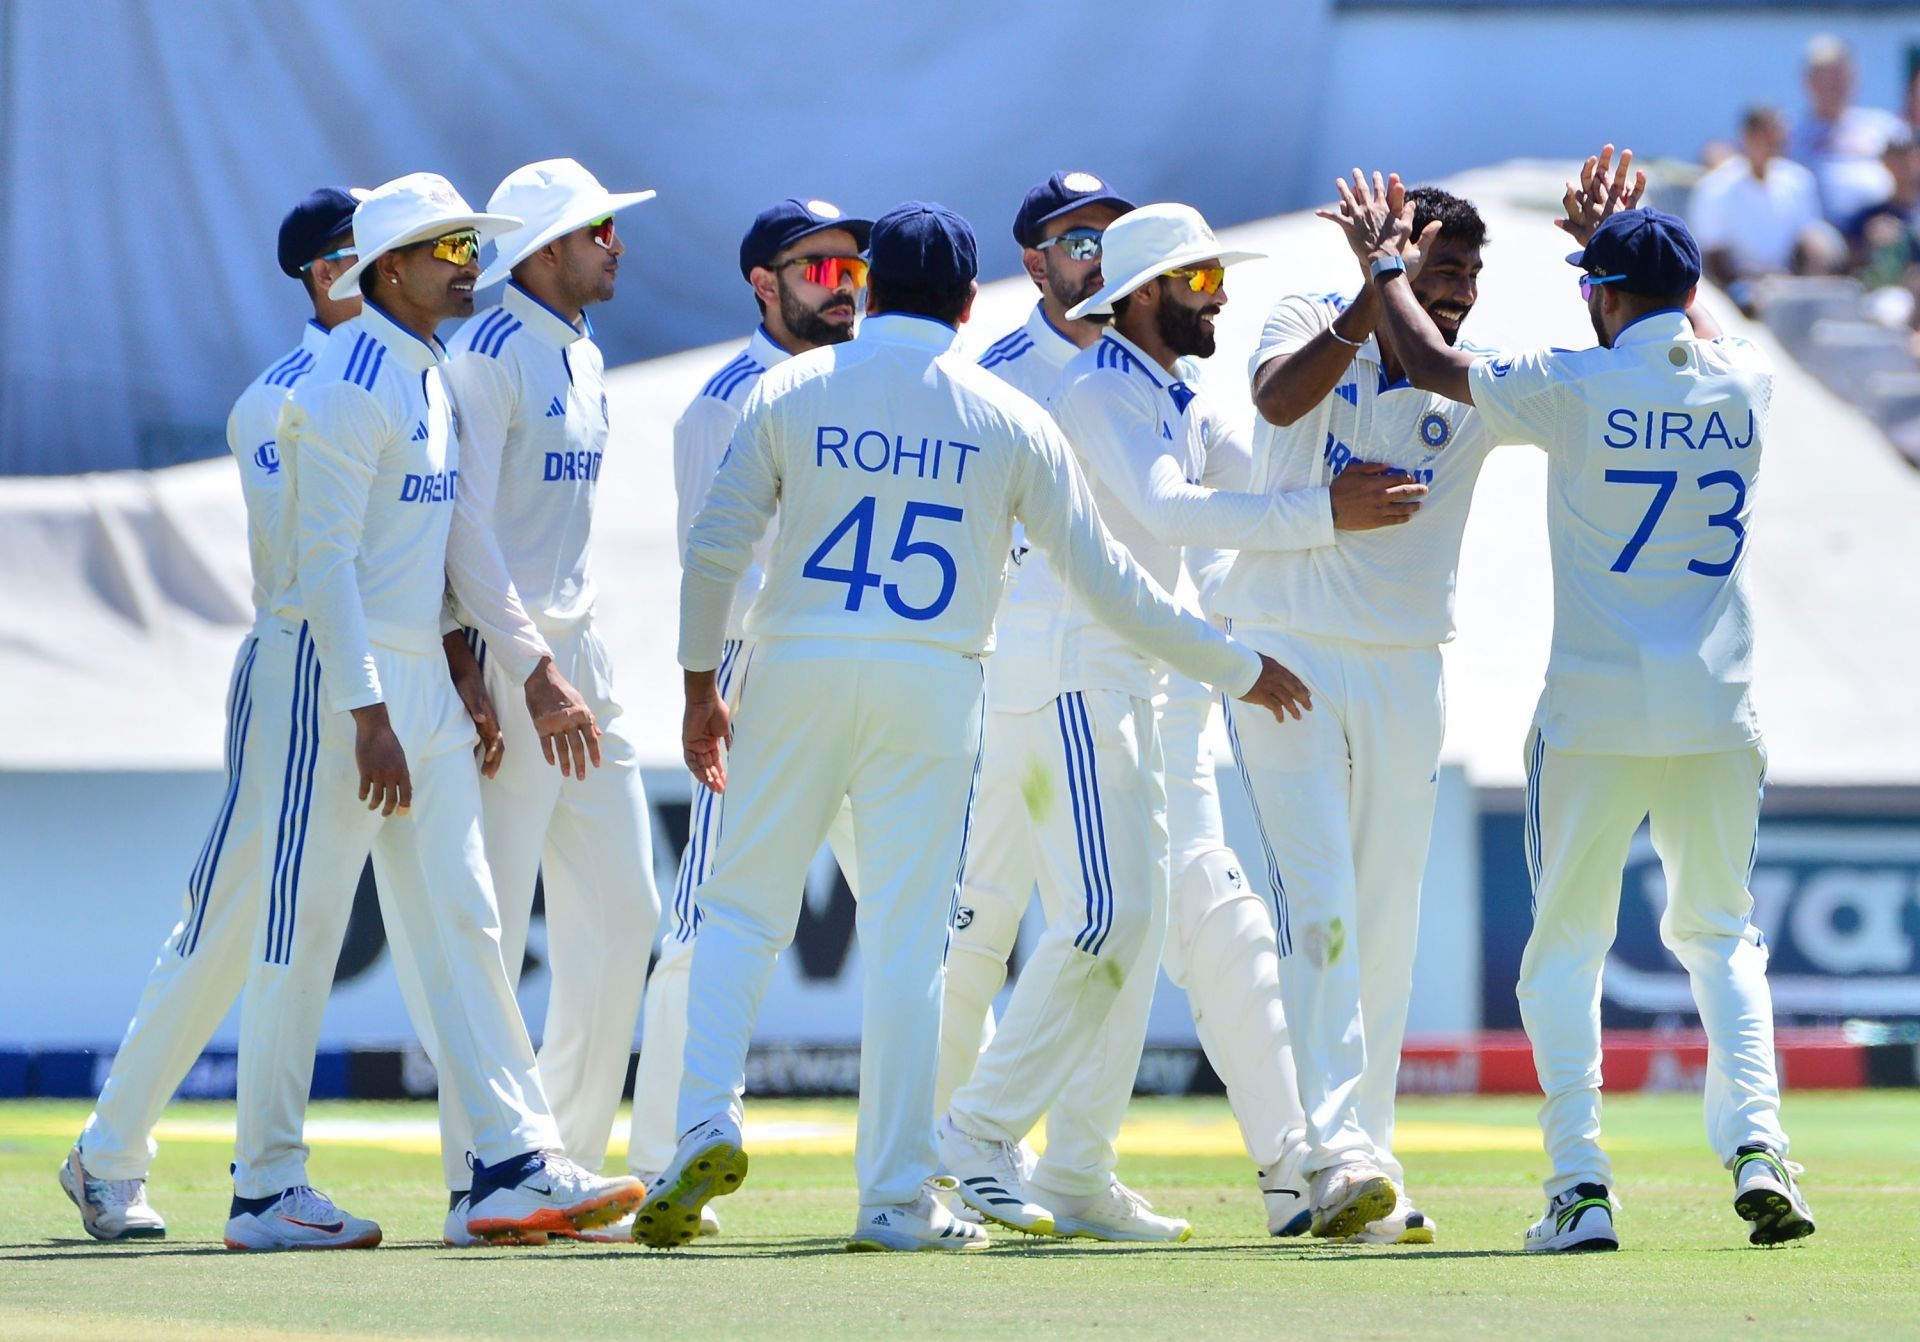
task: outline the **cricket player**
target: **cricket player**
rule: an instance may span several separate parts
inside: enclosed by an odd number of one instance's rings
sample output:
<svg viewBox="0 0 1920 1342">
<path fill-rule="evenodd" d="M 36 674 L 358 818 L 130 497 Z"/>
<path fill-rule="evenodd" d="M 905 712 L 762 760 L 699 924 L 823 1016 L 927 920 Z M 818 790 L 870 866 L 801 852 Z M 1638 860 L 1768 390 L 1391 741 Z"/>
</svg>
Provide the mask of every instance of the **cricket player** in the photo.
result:
<svg viewBox="0 0 1920 1342">
<path fill-rule="evenodd" d="M 1647 819 L 1668 880 L 1661 939 L 1685 967 L 1710 1045 L 1705 1117 L 1711 1146 L 1734 1175 L 1734 1204 L 1756 1244 L 1778 1244 L 1814 1233 L 1814 1220 L 1786 1159 L 1763 938 L 1751 923 L 1750 875 L 1766 759 L 1751 698 L 1752 615 L 1745 574 L 1754 495 L 1767 429 L 1773 374 L 1758 348 L 1726 336 L 1693 302 L 1701 269 L 1698 247 L 1679 218 L 1632 206 L 1638 195 L 1596 155 L 1567 195 L 1566 229 L 1583 247 L 1571 257 L 1599 344 L 1594 349 L 1480 357 L 1443 340 L 1405 281 L 1413 209 L 1397 179 L 1341 185 L 1340 223 L 1368 258 L 1385 330 L 1414 384 L 1477 408 L 1497 441 L 1537 443 L 1546 452 L 1555 615 L 1548 672 L 1528 743 L 1528 852 L 1534 888 L 1534 920 L 1517 988 L 1545 1099 L 1540 1116 L 1550 1163 L 1547 1211 L 1523 1239 L 1529 1252 L 1616 1248 L 1609 1164 L 1600 1146 L 1600 970 L 1614 936 L 1625 856 L 1640 821 Z"/>
<path fill-rule="evenodd" d="M 694 956 L 679 1150 L 637 1218 L 640 1238 L 661 1248 L 693 1238 L 702 1204 L 737 1187 L 746 1170 L 739 1107 L 749 1036 L 776 954 L 794 935 L 799 877 L 843 797 L 851 798 L 862 876 L 859 922 L 867 981 L 856 1167 L 862 1208 L 850 1247 L 864 1249 L 968 1248 L 986 1243 L 982 1227 L 954 1220 L 926 1185 L 936 1166 L 929 1136 L 944 959 L 980 763 L 983 673 L 1014 518 L 1094 611 L 1194 676 L 1282 711 L 1302 709 L 1286 670 L 1254 657 L 1177 608 L 1111 540 L 1055 428 L 1035 404 L 953 351 L 975 291 L 976 251 L 970 227 L 942 207 L 910 202 L 875 223 L 867 320 L 854 342 L 794 359 L 762 378 L 690 539 L 682 586 L 682 663 L 687 672 L 686 756 L 699 778 L 729 795 Z M 735 585 L 777 507 L 782 524 L 747 628 L 756 644 L 732 716 L 714 681 Z"/>
<path fill-rule="evenodd" d="M 481 787 L 487 863 L 500 904 L 502 958 L 512 983 L 520 976 L 536 879 L 543 880 L 551 985 L 539 1066 L 565 1151 L 588 1170 L 601 1166 L 626 1075 L 660 904 L 653 877 L 651 825 L 632 736 L 613 692 L 609 657 L 592 623 L 598 590 L 589 565 L 589 538 L 609 427 L 602 359 L 585 309 L 612 297 L 624 246 L 615 229 L 616 213 L 653 197 L 653 191 L 611 193 L 574 159 L 553 159 L 517 168 L 494 191 L 487 210 L 525 221 L 498 239 L 496 258 L 476 287 L 507 281 L 500 301 L 462 326 L 444 373 L 460 428 L 459 505 L 475 518 L 450 538 L 498 608 L 516 592 L 561 676 L 578 688 L 597 726 L 598 768 L 572 757 L 556 769 L 530 715 L 503 714 L 505 749 L 498 773 Z M 443 1156 L 451 1192 L 446 1240 L 466 1243 L 462 1197 L 472 1179 L 464 1158 L 472 1143 L 461 1106 L 444 1100 Z M 465 632 L 494 703 L 511 703 L 531 669 L 469 627 Z"/>
<path fill-rule="evenodd" d="M 183 916 L 163 945 L 92 1113 L 60 1173 L 61 1185 L 79 1209 L 87 1234 L 99 1240 L 164 1237 L 165 1221 L 146 1200 L 145 1185 L 156 1148 L 151 1134 L 156 1120 L 236 999 L 244 982 L 258 906 L 253 893 L 258 870 L 263 779 L 255 726 L 254 669 L 267 612 L 268 549 L 277 530 L 281 465 L 274 439 L 274 422 L 291 388 L 313 367 L 329 330 L 359 314 L 358 294 L 336 301 L 326 290 L 353 260 L 353 193 L 327 186 L 310 193 L 283 218 L 277 239 L 281 272 L 301 283 L 314 310 L 296 347 L 270 363 L 237 399 L 228 419 L 227 440 L 240 471 L 247 516 L 255 622 L 236 654 L 227 701 L 226 786 L 211 829 L 189 878 Z"/>
<path fill-rule="evenodd" d="M 370 850 L 397 931 L 393 943 L 421 984 L 442 1086 L 452 1087 L 475 1133 L 469 1233 L 490 1239 L 585 1228 L 620 1218 L 641 1195 L 633 1179 L 600 1180 L 565 1157 L 501 957 L 499 920 L 482 841 L 474 727 L 448 679 L 439 624 L 448 583 L 498 653 L 535 666 L 526 683 L 530 709 L 546 707 L 548 691 L 568 704 L 537 724 L 555 749 L 597 754 L 591 725 L 513 593 L 492 593 L 470 577 L 447 540 L 455 526 L 460 456 L 435 327 L 470 310 L 481 241 L 521 225 L 520 219 L 472 211 L 443 177 L 417 173 L 377 188 L 354 212 L 358 260 L 332 282 L 331 295 L 363 294 L 362 316 L 336 329 L 282 414 L 276 438 L 286 473 L 278 554 L 288 557 L 271 604 L 278 623 L 260 653 L 260 675 L 278 678 L 289 709 L 267 720 L 263 776 L 276 781 L 262 838 L 264 904 L 243 1006 L 234 1197 L 225 1240 L 237 1249 L 368 1247 L 379 1242 L 379 1227 L 324 1203 L 308 1186 L 301 1130 L 317 1035 L 358 874 Z"/>
<path fill-rule="evenodd" d="M 1451 639 L 1454 582 L 1469 504 L 1492 439 L 1473 410 L 1408 385 L 1390 337 L 1377 330 L 1379 304 L 1363 268 L 1359 294 L 1298 293 L 1282 299 L 1269 316 L 1251 366 L 1257 425 L 1253 461 L 1255 488 L 1280 491 L 1322 484 L 1354 469 L 1425 485 L 1425 499 L 1405 526 L 1343 536 L 1333 545 L 1307 550 L 1241 551 L 1214 602 L 1240 636 L 1300 660 L 1324 710 L 1300 733 L 1273 734 L 1248 726 L 1250 765 L 1274 792 L 1256 794 L 1271 852 L 1268 874 L 1278 918 L 1260 921 L 1258 959 L 1274 954 L 1304 1100 L 1284 1105 L 1304 1123 L 1292 1160 L 1308 1176 L 1349 1165 L 1341 1184 L 1384 1176 L 1398 1193 L 1387 1213 L 1361 1222 L 1320 1200 L 1315 1231 L 1386 1243 L 1432 1243 L 1437 1225 L 1400 1191 L 1404 1174 L 1392 1151 L 1395 1094 L 1416 950 L 1420 890 L 1429 840 L 1444 726 L 1441 643 Z M 1438 225 L 1428 251 L 1414 259 L 1414 292 L 1451 343 L 1476 301 L 1486 227 L 1470 203 L 1432 187 L 1411 193 L 1420 230 Z M 1229 1093 L 1279 1090 L 1272 1050 L 1230 1046 Z M 1202 991 L 1237 992 L 1246 978 L 1202 974 Z M 1221 1000 L 1219 1015 L 1241 1021 L 1262 1019 L 1260 1008 Z M 1243 1024 L 1233 1042 L 1251 1042 Z"/>
<path fill-rule="evenodd" d="M 1049 924 L 1017 983 L 1005 1017 L 936 1129 L 937 1149 L 967 1202 L 984 1216 L 1015 1228 L 1112 1239 L 1185 1240 L 1192 1232 L 1186 1222 L 1160 1216 L 1114 1176 L 1114 1140 L 1131 1094 L 1165 937 L 1169 882 L 1169 817 L 1156 710 L 1161 670 L 1030 556 L 1000 615 L 1001 646 L 989 692 L 979 834 L 962 901 L 1002 959 L 1036 875 Z M 1259 255 L 1223 250 L 1199 213 L 1182 204 L 1139 207 L 1108 225 L 1103 236 L 1103 286 L 1067 315 L 1112 314 L 1112 328 L 1069 363 L 1052 398 L 1052 412 L 1117 539 L 1167 591 L 1178 586 L 1184 544 L 1294 546 L 1333 542 L 1333 492 L 1325 488 L 1273 495 L 1218 492 L 1214 471 L 1246 456 L 1223 415 L 1176 373 L 1179 359 L 1213 352 L 1213 318 L 1225 303 L 1224 267 Z M 1029 1174 L 1020 1169 L 1015 1146 L 1050 1109 L 1048 1150 Z M 1378 482 L 1356 481 L 1342 488 L 1382 492 Z"/>
<path fill-rule="evenodd" d="M 739 265 L 761 315 L 744 352 L 720 368 L 704 385 L 673 426 L 678 546 L 683 555 L 693 522 L 705 502 L 749 395 L 767 370 L 805 352 L 852 339 L 858 299 L 865 288 L 871 220 L 852 218 L 826 200 L 787 198 L 758 213 L 741 241 Z M 695 786 L 688 837 L 674 889 L 673 917 L 646 996 L 641 1052 L 636 1074 L 628 1160 L 634 1175 L 651 1185 L 671 1159 L 677 1143 L 676 1107 L 685 1048 L 687 981 L 699 919 L 697 891 L 712 869 L 720 805 L 717 793 Z M 731 696 L 746 654 L 745 617 L 764 581 L 764 564 L 773 539 L 762 537 L 737 593 L 715 683 L 723 697 Z M 857 889 L 850 818 L 843 807 L 827 836 L 852 888 Z M 702 1234 L 717 1234 L 719 1220 L 710 1206 L 702 1209 Z"/>
</svg>

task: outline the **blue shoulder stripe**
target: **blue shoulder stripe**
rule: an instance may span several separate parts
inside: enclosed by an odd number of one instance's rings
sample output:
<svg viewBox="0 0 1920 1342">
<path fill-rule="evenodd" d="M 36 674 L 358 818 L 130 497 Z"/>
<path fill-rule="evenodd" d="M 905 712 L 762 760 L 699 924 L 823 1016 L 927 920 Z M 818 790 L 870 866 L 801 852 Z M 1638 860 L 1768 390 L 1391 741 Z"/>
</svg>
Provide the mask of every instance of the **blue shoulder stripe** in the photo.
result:
<svg viewBox="0 0 1920 1342">
<path fill-rule="evenodd" d="M 1009 344 L 1005 340 L 990 348 L 978 361 L 982 368 L 991 368 L 1016 361 L 1032 351 L 1035 347 L 1032 337 L 1026 337 L 1024 343 Z"/>
<path fill-rule="evenodd" d="M 723 400 L 730 399 L 734 392 L 744 383 L 750 379 L 756 379 L 766 371 L 761 365 L 750 359 L 746 359 L 743 367 L 727 375 L 719 389 L 712 394 Z"/>
<path fill-rule="evenodd" d="M 725 392 L 721 390 L 722 385 L 730 378 L 737 374 L 743 367 L 753 362 L 747 353 L 743 352 L 726 364 L 704 384 L 701 394 L 725 399 Z"/>
<path fill-rule="evenodd" d="M 506 342 L 524 326 L 519 319 L 511 319 L 501 324 L 487 334 L 484 346 L 479 348 L 479 352 L 496 359 L 500 356 Z"/>
<path fill-rule="evenodd" d="M 313 355 L 305 351 L 300 351 L 274 367 L 265 380 L 265 385 L 290 387 L 311 370 L 316 361 Z"/>
<path fill-rule="evenodd" d="M 353 347 L 350 353 L 343 372 L 343 381 L 358 382 L 357 374 L 368 346 L 372 341 L 364 331 L 356 333 Z"/>
<path fill-rule="evenodd" d="M 463 330 L 466 349 L 473 352 L 480 352 L 487 338 L 511 317 L 504 307 L 497 307 L 488 313 L 472 326 L 471 330 Z"/>
</svg>

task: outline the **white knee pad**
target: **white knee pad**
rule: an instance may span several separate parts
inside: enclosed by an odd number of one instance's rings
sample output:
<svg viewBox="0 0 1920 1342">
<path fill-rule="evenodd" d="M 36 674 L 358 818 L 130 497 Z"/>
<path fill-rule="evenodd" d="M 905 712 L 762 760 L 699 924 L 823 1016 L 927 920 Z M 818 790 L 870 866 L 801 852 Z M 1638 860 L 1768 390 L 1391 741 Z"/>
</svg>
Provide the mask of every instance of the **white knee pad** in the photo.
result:
<svg viewBox="0 0 1920 1342">
<path fill-rule="evenodd" d="M 1013 954 L 1026 901 L 1016 907 L 1000 891 L 963 887 L 955 911 L 951 962 L 960 951 L 990 957 L 1004 964 Z"/>
<path fill-rule="evenodd" d="M 1197 856 L 1175 875 L 1172 888 L 1172 907 L 1163 962 L 1169 978 L 1184 990 L 1189 988 L 1194 949 L 1202 927 L 1214 911 L 1243 898 L 1264 905 L 1259 895 L 1253 890 L 1238 859 L 1231 849 L 1215 848 Z"/>
</svg>

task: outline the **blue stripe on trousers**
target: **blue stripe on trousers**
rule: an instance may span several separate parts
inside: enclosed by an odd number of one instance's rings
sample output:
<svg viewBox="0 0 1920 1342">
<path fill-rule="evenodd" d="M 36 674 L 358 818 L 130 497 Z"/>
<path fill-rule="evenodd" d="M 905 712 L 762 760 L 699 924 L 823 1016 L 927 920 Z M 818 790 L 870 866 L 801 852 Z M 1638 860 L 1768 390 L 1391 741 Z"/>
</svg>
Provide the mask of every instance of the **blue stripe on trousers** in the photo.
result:
<svg viewBox="0 0 1920 1342">
<path fill-rule="evenodd" d="M 1275 916 L 1277 953 L 1283 958 L 1291 953 L 1290 914 L 1288 900 L 1275 851 L 1264 819 L 1238 734 L 1231 697 L 1223 693 L 1221 697 L 1226 728 L 1238 771 L 1243 782 L 1267 864 Z"/>
</svg>

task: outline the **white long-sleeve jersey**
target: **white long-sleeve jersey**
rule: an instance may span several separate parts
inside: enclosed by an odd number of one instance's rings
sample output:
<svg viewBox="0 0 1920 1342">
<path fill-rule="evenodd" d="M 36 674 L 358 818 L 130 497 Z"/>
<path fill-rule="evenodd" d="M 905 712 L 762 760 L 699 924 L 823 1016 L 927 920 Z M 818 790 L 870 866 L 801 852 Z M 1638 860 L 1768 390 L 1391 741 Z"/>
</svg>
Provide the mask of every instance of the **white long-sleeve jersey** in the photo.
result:
<svg viewBox="0 0 1920 1342">
<path fill-rule="evenodd" d="M 1005 556 L 1015 518 L 1069 586 L 1106 622 L 1192 678 L 1239 695 L 1259 676 L 1259 658 L 1179 608 L 1107 533 L 1088 489 L 1055 425 L 1036 404 L 955 351 L 954 329 L 917 316 L 890 314 L 869 318 L 854 341 L 808 352 L 762 377 L 687 545 L 682 586 L 680 661 L 689 670 L 709 670 L 719 664 L 733 588 L 777 508 L 781 521 L 763 590 L 746 625 L 754 637 L 817 637 L 918 642 L 974 656 L 992 651 L 994 614 L 1005 584 Z"/>
<path fill-rule="evenodd" d="M 490 644 L 528 667 L 551 654 L 509 588 L 505 606 L 490 605 L 485 586 L 449 564 L 448 534 L 456 524 L 454 503 L 459 481 L 459 445 L 450 402 L 442 380 L 445 351 L 437 340 L 422 340 L 368 301 L 360 316 L 331 331 L 313 369 L 298 384 L 283 408 L 276 436 L 284 479 L 270 606 L 283 619 L 308 621 L 321 658 L 329 710 L 344 711 L 383 700 L 372 648 L 376 644 L 414 653 L 437 652 L 441 640 L 443 597 L 449 583 Z"/>
<path fill-rule="evenodd" d="M 477 314 L 456 334 L 444 374 L 459 424 L 460 478 L 454 506 L 465 521 L 449 533 L 449 567 L 466 567 L 495 609 L 506 606 L 505 593 L 514 592 L 542 635 L 565 636 L 591 619 L 596 590 L 590 571 L 590 541 L 595 498 L 608 438 L 609 419 L 601 356 L 585 316 L 578 328 L 510 280 L 498 305 Z M 533 669 L 508 665 L 517 682 Z M 470 614 L 462 597 L 457 612 L 463 620 Z"/>
<path fill-rule="evenodd" d="M 1179 582 L 1184 545 L 1217 549 L 1305 547 L 1333 542 L 1329 490 L 1315 487 L 1274 495 L 1218 491 L 1226 469 L 1244 470 L 1247 449 L 1228 419 L 1185 382 L 1169 374 L 1134 344 L 1111 330 L 1069 362 L 1050 406 L 1112 534 L 1162 587 L 1172 592 Z M 1032 711 L 1066 691 L 1106 688 L 1149 699 L 1160 668 L 1060 581 L 1045 558 L 1028 554 L 1000 616 L 1001 649 L 989 678 L 992 706 L 1005 711 Z"/>
<path fill-rule="evenodd" d="M 1259 420 L 1254 435 L 1253 490 L 1270 491 L 1324 486 L 1352 462 L 1386 463 L 1430 488 L 1414 516 L 1405 525 L 1341 533 L 1335 544 L 1310 550 L 1263 551 L 1250 548 L 1237 556 L 1213 606 L 1237 623 L 1274 625 L 1307 634 L 1389 646 L 1429 647 L 1451 639 L 1459 553 L 1477 478 L 1495 442 L 1475 408 L 1387 379 L 1377 341 L 1369 336 L 1332 392 L 1288 427 Z M 1249 371 L 1254 377 L 1269 358 L 1295 352 L 1331 325 L 1349 302 L 1344 294 L 1288 295 L 1270 313 Z"/>
<path fill-rule="evenodd" d="M 764 372 L 793 357 L 770 337 L 763 325 L 755 328 L 745 350 L 720 368 L 701 388 L 676 422 L 673 433 L 678 551 L 684 554 L 693 522 L 705 503 L 747 401 Z M 728 638 L 743 638 L 745 618 L 765 581 L 765 565 L 773 543 L 769 534 L 757 545 L 751 562 L 741 578 L 729 623 Z"/>
<path fill-rule="evenodd" d="M 979 357 L 979 366 L 989 370 L 1042 405 L 1047 403 L 1066 366 L 1080 351 L 1080 347 L 1056 328 L 1046 316 L 1043 304 L 1037 303 L 1023 324 L 988 347 Z"/>
<path fill-rule="evenodd" d="M 256 622 L 268 613 L 272 592 L 267 588 L 275 568 L 271 548 L 278 537 L 282 487 L 282 464 L 275 437 L 280 412 L 296 383 L 314 368 L 329 331 L 310 318 L 304 327 L 300 344 L 268 365 L 241 394 L 230 411 L 226 429 L 227 443 L 238 465 L 247 517 L 253 604 Z"/>
<path fill-rule="evenodd" d="M 1550 658 L 1535 721 L 1549 747 L 1571 753 L 1665 756 L 1735 750 L 1754 744 L 1761 734 L 1751 698 L 1753 619 L 1746 577 L 1749 534 L 1774 381 L 1770 362 L 1761 350 L 1740 338 L 1697 339 L 1684 312 L 1673 310 L 1646 315 L 1617 334 L 1612 347 L 1481 358 L 1469 368 L 1470 395 L 1498 442 L 1535 442 L 1548 454 L 1548 535 L 1554 582 L 1554 618 Z"/>
</svg>

